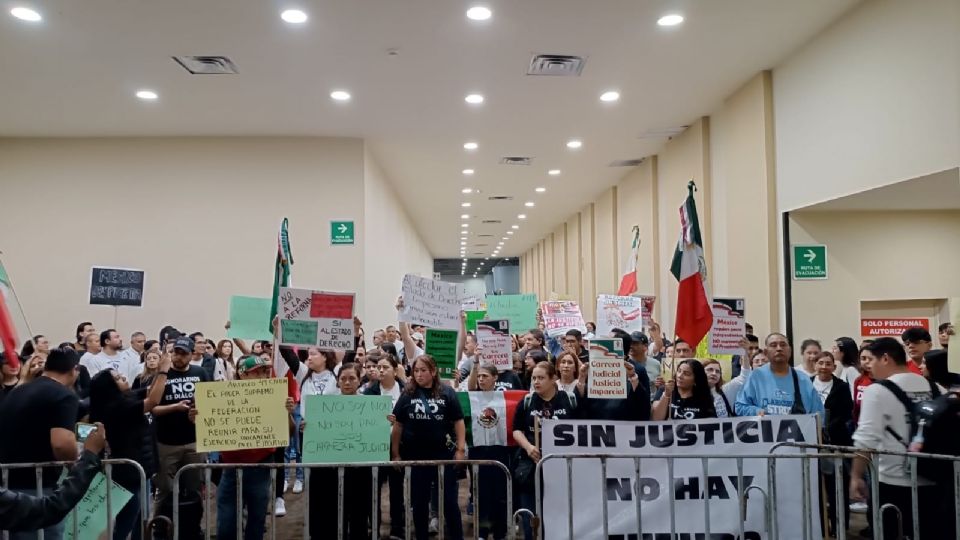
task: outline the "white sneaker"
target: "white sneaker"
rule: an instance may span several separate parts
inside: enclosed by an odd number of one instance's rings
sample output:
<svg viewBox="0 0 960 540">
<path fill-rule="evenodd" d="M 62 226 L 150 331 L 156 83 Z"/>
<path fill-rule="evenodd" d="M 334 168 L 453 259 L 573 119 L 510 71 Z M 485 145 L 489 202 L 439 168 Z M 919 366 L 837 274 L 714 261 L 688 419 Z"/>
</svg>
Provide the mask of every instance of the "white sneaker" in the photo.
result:
<svg viewBox="0 0 960 540">
<path fill-rule="evenodd" d="M 435 517 L 430 520 L 428 529 L 430 533 L 438 533 L 439 531 L 439 521 L 437 517 Z"/>
<path fill-rule="evenodd" d="M 854 502 L 849 505 L 850 512 L 855 513 L 867 513 L 868 509 L 868 505 L 863 502 Z"/>
<path fill-rule="evenodd" d="M 293 488 L 293 492 L 294 494 L 298 494 L 302 493 L 304 488 L 303 483 L 301 480 L 297 479 L 294 483 Z"/>
<path fill-rule="evenodd" d="M 275 506 L 274 515 L 278 517 L 282 517 L 286 515 L 286 510 L 285 506 L 284 499 L 278 497 L 275 502 Z"/>
<path fill-rule="evenodd" d="M 289 488 L 289 484 L 288 480 L 285 479 L 284 481 L 283 490 L 284 493 L 288 492 Z"/>
</svg>

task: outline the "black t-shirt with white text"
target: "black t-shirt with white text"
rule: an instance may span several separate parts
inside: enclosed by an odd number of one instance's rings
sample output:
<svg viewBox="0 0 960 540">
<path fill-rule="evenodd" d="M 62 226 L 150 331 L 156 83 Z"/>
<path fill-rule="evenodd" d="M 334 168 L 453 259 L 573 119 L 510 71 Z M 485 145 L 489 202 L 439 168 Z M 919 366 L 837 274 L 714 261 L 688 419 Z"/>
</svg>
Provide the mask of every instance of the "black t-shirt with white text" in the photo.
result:
<svg viewBox="0 0 960 540">
<path fill-rule="evenodd" d="M 397 422 L 402 425 L 400 452 L 402 459 L 449 459 L 456 447 L 456 437 L 454 425 L 458 420 L 463 420 L 464 416 L 458 399 L 454 390 L 448 386 L 442 384 L 438 397 L 434 397 L 432 389 L 417 388 L 413 394 L 403 391 L 393 410 Z"/>
<path fill-rule="evenodd" d="M 162 398 L 160 402 L 160 406 L 174 404 L 184 400 L 189 400 L 193 401 L 196 389 L 196 383 L 209 381 L 207 371 L 198 366 L 190 365 L 186 371 L 169 370 Z M 187 412 L 175 412 L 156 416 L 156 436 L 159 443 L 167 445 L 184 445 L 196 442 L 195 425 L 190 420 Z"/>
<path fill-rule="evenodd" d="M 499 373 L 494 388 L 496 391 L 517 390 L 524 390 L 523 385 L 520 379 L 514 371 L 504 371 Z"/>
<path fill-rule="evenodd" d="M 513 429 L 523 431 L 528 441 L 533 444 L 535 440 L 535 418 L 539 417 L 541 421 L 552 418 L 561 419 L 576 418 L 576 409 L 571 403 L 569 395 L 563 391 L 557 391 L 551 400 L 545 401 L 536 393 L 529 394 L 529 399 L 525 398 L 518 403 L 514 416 Z"/>
<path fill-rule="evenodd" d="M 674 392 L 670 404 L 669 419 L 690 420 L 708 418 L 716 418 L 716 413 L 712 405 L 708 407 L 703 404 L 698 402 L 694 397 L 684 398 L 680 397 L 679 392 Z"/>
</svg>

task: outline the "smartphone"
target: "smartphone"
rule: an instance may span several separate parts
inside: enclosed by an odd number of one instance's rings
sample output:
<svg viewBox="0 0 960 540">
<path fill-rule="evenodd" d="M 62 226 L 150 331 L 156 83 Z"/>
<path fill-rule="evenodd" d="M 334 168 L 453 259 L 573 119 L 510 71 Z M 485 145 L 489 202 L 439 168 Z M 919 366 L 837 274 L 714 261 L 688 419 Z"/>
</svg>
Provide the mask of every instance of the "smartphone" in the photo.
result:
<svg viewBox="0 0 960 540">
<path fill-rule="evenodd" d="M 88 437 L 98 427 L 94 424 L 86 423 L 77 423 L 75 429 L 76 437 L 79 442 L 85 442 Z"/>
</svg>

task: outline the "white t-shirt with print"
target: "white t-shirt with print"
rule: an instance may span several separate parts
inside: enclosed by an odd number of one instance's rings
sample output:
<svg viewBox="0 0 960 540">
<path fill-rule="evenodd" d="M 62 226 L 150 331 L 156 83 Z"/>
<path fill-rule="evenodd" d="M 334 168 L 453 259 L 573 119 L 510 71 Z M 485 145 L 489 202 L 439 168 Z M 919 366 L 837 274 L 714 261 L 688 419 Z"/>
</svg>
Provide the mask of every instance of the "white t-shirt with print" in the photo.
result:
<svg viewBox="0 0 960 540">
<path fill-rule="evenodd" d="M 835 380 L 831 378 L 830 380 L 825 382 L 820 380 L 819 378 L 814 378 L 812 382 L 814 387 L 818 394 L 821 401 L 824 405 L 829 394 L 832 389 Z"/>
<path fill-rule="evenodd" d="M 298 378 L 298 380 L 302 380 L 301 391 L 300 413 L 302 418 L 306 419 L 306 408 L 304 405 L 307 396 L 316 395 L 339 395 L 340 393 L 337 383 L 336 376 L 333 371 L 327 370 L 320 373 L 312 373 L 307 376 L 306 379 Z"/>
</svg>

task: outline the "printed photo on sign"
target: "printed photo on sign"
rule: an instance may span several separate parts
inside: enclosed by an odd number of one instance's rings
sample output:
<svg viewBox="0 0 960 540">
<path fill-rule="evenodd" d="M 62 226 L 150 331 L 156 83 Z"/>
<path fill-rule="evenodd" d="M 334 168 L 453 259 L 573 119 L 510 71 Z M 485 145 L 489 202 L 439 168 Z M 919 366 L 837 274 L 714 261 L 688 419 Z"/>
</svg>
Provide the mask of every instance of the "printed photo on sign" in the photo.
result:
<svg viewBox="0 0 960 540">
<path fill-rule="evenodd" d="M 279 295 L 280 339 L 281 344 L 291 346 L 316 346 L 324 350 L 345 351 L 354 350 L 354 328 L 353 324 L 355 297 L 354 293 L 340 293 L 281 287 Z"/>
<path fill-rule="evenodd" d="M 627 395 L 627 379 L 622 339 L 593 339 L 588 341 L 589 367 L 588 394 L 591 398 L 602 399 L 625 399 Z"/>
<path fill-rule="evenodd" d="M 637 331 L 642 332 L 644 327 L 644 314 L 649 321 L 649 310 L 644 311 L 644 297 L 628 296 L 598 295 L 596 311 L 597 336 L 610 336 L 613 329 L 620 329 L 630 333 Z"/>
<path fill-rule="evenodd" d="M 510 335 L 509 320 L 486 320 L 477 322 L 477 328 L 476 332 L 478 348 L 480 349 L 483 361 L 493 363 L 499 371 L 506 371 L 512 369 L 512 339 Z"/>
<path fill-rule="evenodd" d="M 399 314 L 399 321 L 414 324 L 420 324 L 430 328 L 457 330 L 461 324 L 459 315 L 465 298 L 465 287 L 461 284 L 454 284 L 407 274 L 402 280 L 402 296 L 404 305 Z"/>
<path fill-rule="evenodd" d="M 582 333 L 586 333 L 586 328 L 580 307 L 575 301 L 547 301 L 542 304 L 542 315 L 546 333 L 552 337 L 558 337 L 564 335 L 568 330 L 575 329 Z"/>
<path fill-rule="evenodd" d="M 816 417 L 812 416 L 777 416 L 661 422 L 626 422 L 575 420 L 544 420 L 542 435 L 542 454 L 564 456 L 601 453 L 631 457 L 608 459 L 604 483 L 599 459 L 572 460 L 572 479 L 576 495 L 572 537 L 581 540 L 603 540 L 602 505 L 606 498 L 609 538 L 634 538 L 638 528 L 637 511 L 641 509 L 642 531 L 651 538 L 669 538 L 673 521 L 674 530 L 683 537 L 700 538 L 706 533 L 706 512 L 709 507 L 710 532 L 716 538 L 738 538 L 742 522 L 745 539 L 768 540 L 764 497 L 755 497 L 753 489 L 741 508 L 739 495 L 753 486 L 768 490 L 768 462 L 766 458 L 743 458 L 742 474 L 738 471 L 737 456 L 768 455 L 779 442 L 817 443 Z M 806 531 L 819 531 L 818 477 L 815 459 L 804 465 L 798 458 L 777 459 L 773 481 L 777 492 L 777 517 L 781 540 L 801 540 L 804 530 L 803 515 L 807 517 Z M 543 461 L 543 508 L 566 508 L 568 491 L 567 466 L 562 458 Z M 567 519 L 546 519 L 544 539 L 569 538 Z M 803 513 L 803 466 L 809 467 L 809 491 L 813 503 Z M 798 454 L 800 449 L 781 447 L 774 454 Z M 710 456 L 705 469 L 701 458 L 683 459 L 684 455 Z M 674 459 L 671 479 L 666 458 Z M 741 509 L 746 511 L 741 522 Z"/>
<path fill-rule="evenodd" d="M 739 343 L 746 334 L 745 319 L 745 300 L 741 298 L 725 298 L 715 297 L 712 304 L 713 318 L 713 324 L 708 336 L 710 354 L 745 354 Z"/>
</svg>

